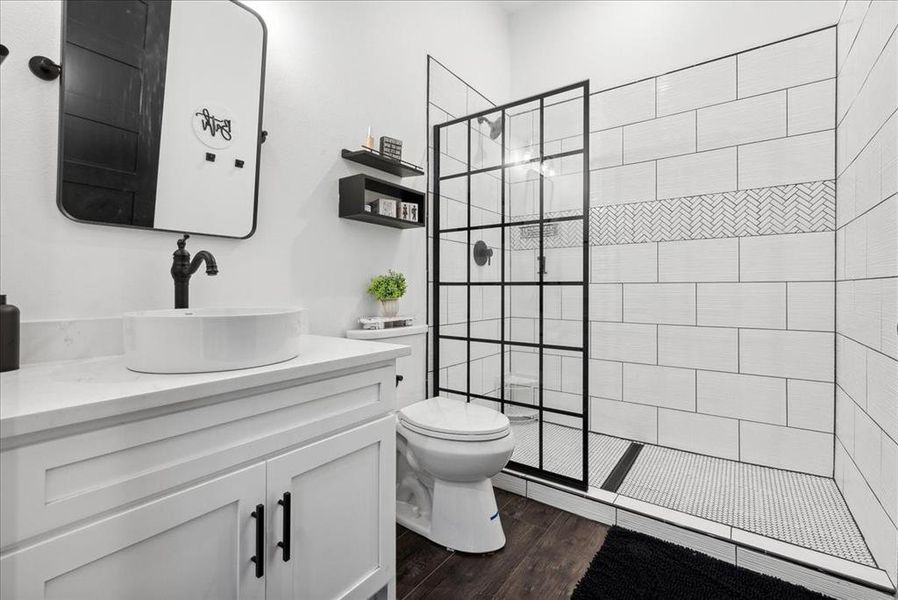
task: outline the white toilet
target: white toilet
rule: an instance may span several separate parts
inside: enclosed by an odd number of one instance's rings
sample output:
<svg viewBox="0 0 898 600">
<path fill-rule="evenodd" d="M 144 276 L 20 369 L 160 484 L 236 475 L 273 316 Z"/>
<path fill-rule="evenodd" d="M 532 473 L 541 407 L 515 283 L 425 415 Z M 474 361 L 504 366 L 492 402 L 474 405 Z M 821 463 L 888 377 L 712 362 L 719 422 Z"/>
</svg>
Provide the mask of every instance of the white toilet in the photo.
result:
<svg viewBox="0 0 898 600">
<path fill-rule="evenodd" d="M 400 410 L 397 425 L 397 521 L 404 526 L 447 548 L 472 553 L 492 552 L 505 546 L 505 538 L 490 477 L 496 474 L 506 465 L 514 450 L 514 437 L 507 417 L 495 410 L 475 404 L 441 397 L 436 397 L 415 403 Z"/>
<path fill-rule="evenodd" d="M 505 545 L 505 538 L 490 478 L 506 465 L 514 450 L 515 440 L 507 417 L 498 411 L 472 403 L 439 397 L 425 400 L 425 325 L 385 331 L 348 331 L 347 337 L 412 346 L 412 354 L 397 361 L 397 374 L 403 377 L 397 388 L 397 522 L 439 544 L 458 551 L 480 553 L 496 551 Z"/>
</svg>

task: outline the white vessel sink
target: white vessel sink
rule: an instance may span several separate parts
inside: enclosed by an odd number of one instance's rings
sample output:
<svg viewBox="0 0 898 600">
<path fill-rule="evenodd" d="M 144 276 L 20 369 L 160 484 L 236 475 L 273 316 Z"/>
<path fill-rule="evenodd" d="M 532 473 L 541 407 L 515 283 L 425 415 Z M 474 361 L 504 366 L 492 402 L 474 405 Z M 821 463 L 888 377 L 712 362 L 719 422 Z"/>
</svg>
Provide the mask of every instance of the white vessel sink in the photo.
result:
<svg viewBox="0 0 898 600">
<path fill-rule="evenodd" d="M 261 366 L 289 360 L 297 356 L 300 332 L 301 308 L 200 308 L 147 311 L 127 313 L 123 315 L 125 359 L 127 368 L 134 371 L 153 373 L 192 373 L 231 370 Z"/>
</svg>

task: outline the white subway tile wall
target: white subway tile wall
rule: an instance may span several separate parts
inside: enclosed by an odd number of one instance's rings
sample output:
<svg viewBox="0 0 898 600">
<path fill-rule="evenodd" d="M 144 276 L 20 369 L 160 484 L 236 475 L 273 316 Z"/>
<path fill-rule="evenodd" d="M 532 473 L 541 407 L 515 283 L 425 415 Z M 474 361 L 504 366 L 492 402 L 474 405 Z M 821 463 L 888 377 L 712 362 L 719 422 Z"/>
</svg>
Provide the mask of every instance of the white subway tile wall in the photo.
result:
<svg viewBox="0 0 898 600">
<path fill-rule="evenodd" d="M 832 405 L 834 390 L 833 384 L 819 382 L 791 379 L 788 383 L 788 426 L 809 429 L 833 434 L 834 422 L 834 412 L 829 409 Z"/>
<path fill-rule="evenodd" d="M 835 79 L 830 79 L 789 89 L 787 102 L 788 110 L 787 135 L 799 135 L 833 128 L 835 123 Z"/>
<path fill-rule="evenodd" d="M 697 285 L 697 324 L 712 326 L 772 328 L 782 329 L 786 327 L 786 317 L 787 283 L 703 283 Z"/>
<path fill-rule="evenodd" d="M 654 162 L 646 162 L 596 170 L 590 174 L 590 189 L 591 205 L 596 206 L 655 200 L 656 196 L 656 167 Z"/>
<path fill-rule="evenodd" d="M 736 57 L 729 57 L 678 71 L 657 78 L 657 111 L 659 116 L 677 113 L 712 104 L 727 102 L 736 99 Z"/>
<path fill-rule="evenodd" d="M 836 28 L 828 29 L 592 95 L 591 234 L 591 363 L 590 367 L 591 427 L 594 431 L 716 456 L 824 475 L 832 475 L 834 429 L 835 226 L 836 222 L 835 166 Z M 868 229 L 893 236 L 888 219 L 893 208 L 875 203 L 881 215 L 859 227 L 858 243 L 864 245 L 863 269 L 890 270 L 889 247 L 866 247 Z M 879 177 L 896 178 L 881 159 L 898 153 L 883 134 L 875 150 Z M 887 327 L 879 322 L 865 334 L 882 347 Z M 898 287 L 891 286 L 886 296 L 894 306 Z"/>
<path fill-rule="evenodd" d="M 737 149 L 732 147 L 706 152 L 702 152 L 664 159 L 658 161 L 657 188 L 658 199 L 674 198 L 730 191 L 736 189 L 737 167 Z"/>
<path fill-rule="evenodd" d="M 800 429 L 792 427 L 785 427 L 742 420 L 740 424 L 740 435 L 741 461 L 798 471 L 829 477 L 833 473 L 832 444 L 832 434 Z"/>
<path fill-rule="evenodd" d="M 686 112 L 625 126 L 623 131 L 624 163 L 633 163 L 689 153 L 696 151 L 695 142 L 696 120 L 694 112 Z"/>
<path fill-rule="evenodd" d="M 624 376 L 623 380 L 624 400 L 630 402 L 691 411 L 695 409 L 696 388 L 695 381 L 695 373 L 691 370 L 649 365 L 623 364 Z"/>
<path fill-rule="evenodd" d="M 834 130 L 830 130 L 796 136 L 774 139 L 738 147 L 739 168 L 738 173 L 739 189 L 749 189 L 832 179 L 834 175 L 835 141 Z"/>
<path fill-rule="evenodd" d="M 734 238 L 718 239 L 691 240 L 664 242 L 658 244 L 659 282 L 722 282 L 739 280 L 739 238 Z"/>
<path fill-rule="evenodd" d="M 738 460 L 740 455 L 739 432 L 739 420 L 714 416 L 699 413 L 665 409 L 658 409 L 658 441 L 660 445 L 734 460 Z"/>
<path fill-rule="evenodd" d="M 590 132 L 655 118 L 655 79 L 650 79 L 619 87 L 601 94 L 591 96 L 590 117 Z"/>
<path fill-rule="evenodd" d="M 898 253 L 895 243 L 898 202 L 898 132 L 896 66 L 895 11 L 883 2 L 873 2 L 868 12 L 846 7 L 841 25 L 591 96 L 590 149 L 590 427 L 592 431 L 731 459 L 828 476 L 834 473 L 833 443 L 838 437 L 835 472 L 843 487 L 850 481 L 853 497 L 882 506 L 896 495 L 894 479 L 883 475 L 894 462 L 898 424 L 895 313 L 898 296 Z M 561 358 L 547 361 L 547 387 L 552 380 L 553 400 L 563 407 L 578 390 L 580 372 Z M 544 307 L 559 342 L 577 334 L 564 328 L 580 306 L 577 299 L 560 297 Z M 512 244 L 506 260 L 515 280 L 535 280 L 536 250 Z M 533 179 L 508 184 L 507 198 L 519 198 L 515 217 L 536 216 Z M 531 311 L 508 321 L 509 327 L 532 340 L 536 315 Z M 576 245 L 583 235 L 560 224 L 551 251 Z M 558 268 L 578 261 L 559 253 Z M 547 140 L 547 147 L 565 148 L 566 140 Z M 839 82 L 837 87 L 836 36 L 839 40 Z M 898 510 L 880 508 L 886 519 Z M 563 168 L 554 181 L 563 188 Z M 874 514 L 866 519 L 884 527 Z"/>
<path fill-rule="evenodd" d="M 895 461 L 898 436 L 898 305 L 898 209 L 898 63 L 898 3 L 882 0 L 847 3 L 838 25 L 839 42 L 837 96 L 838 115 L 836 165 L 838 192 L 836 246 L 836 409 L 834 426 L 836 438 L 835 479 L 878 565 L 888 573 L 893 583 L 898 583 L 898 466 Z M 821 324 L 828 314 L 817 314 L 808 306 L 816 295 L 827 291 L 807 289 L 799 302 L 808 319 L 804 326 Z M 825 423 L 815 423 L 796 413 L 801 426 L 820 430 Z M 791 394 L 800 402 L 811 402 L 811 396 L 800 392 Z"/>
<path fill-rule="evenodd" d="M 815 33 L 772 44 L 738 55 L 738 97 L 743 98 L 771 91 L 789 88 L 835 76 L 836 28 L 831 27 Z"/>
<path fill-rule="evenodd" d="M 787 425 L 786 379 L 704 371 L 698 371 L 697 376 L 697 410 L 703 413 L 774 424 Z"/>
<path fill-rule="evenodd" d="M 786 133 L 787 110 L 786 91 L 784 90 L 700 109 L 697 114 L 698 150 L 707 150 L 784 137 Z"/>
</svg>

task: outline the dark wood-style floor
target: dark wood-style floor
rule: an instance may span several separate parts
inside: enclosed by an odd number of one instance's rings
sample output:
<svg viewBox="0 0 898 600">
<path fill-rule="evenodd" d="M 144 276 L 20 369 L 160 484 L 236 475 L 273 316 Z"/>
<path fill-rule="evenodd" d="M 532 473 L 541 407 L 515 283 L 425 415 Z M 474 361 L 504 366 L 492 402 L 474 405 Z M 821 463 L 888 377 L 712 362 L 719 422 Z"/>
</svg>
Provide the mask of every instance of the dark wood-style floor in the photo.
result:
<svg viewBox="0 0 898 600">
<path fill-rule="evenodd" d="M 520 496 L 496 489 L 496 497 L 507 540 L 505 548 L 491 555 L 474 555 L 451 552 L 400 526 L 397 531 L 397 599 L 446 599 L 457 600 L 480 599 L 568 599 L 593 557 L 604 541 L 608 528 L 603 525 Z"/>
</svg>

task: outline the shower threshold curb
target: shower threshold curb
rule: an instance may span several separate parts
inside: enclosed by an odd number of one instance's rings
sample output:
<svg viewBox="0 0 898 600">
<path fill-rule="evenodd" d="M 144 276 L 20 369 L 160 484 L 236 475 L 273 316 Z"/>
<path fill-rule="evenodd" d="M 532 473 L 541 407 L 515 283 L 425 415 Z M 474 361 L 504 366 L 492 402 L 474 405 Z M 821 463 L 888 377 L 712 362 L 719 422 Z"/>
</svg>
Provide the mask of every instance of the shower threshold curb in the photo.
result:
<svg viewBox="0 0 898 600">
<path fill-rule="evenodd" d="M 894 600 L 895 588 L 885 571 L 818 551 L 768 537 L 697 516 L 656 505 L 595 487 L 583 492 L 506 469 L 493 478 L 493 484 L 500 489 L 528 497 L 601 523 L 632 529 L 682 545 L 737 565 L 770 575 L 843 600 Z"/>
</svg>

